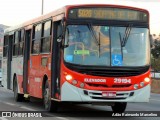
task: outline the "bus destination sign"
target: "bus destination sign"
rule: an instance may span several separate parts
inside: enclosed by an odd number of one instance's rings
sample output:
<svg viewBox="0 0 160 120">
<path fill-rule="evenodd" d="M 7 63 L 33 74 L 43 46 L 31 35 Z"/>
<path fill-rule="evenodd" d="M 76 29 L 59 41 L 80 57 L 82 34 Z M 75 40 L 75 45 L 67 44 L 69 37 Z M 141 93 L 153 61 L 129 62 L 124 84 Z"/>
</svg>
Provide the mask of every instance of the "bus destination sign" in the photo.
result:
<svg viewBox="0 0 160 120">
<path fill-rule="evenodd" d="M 139 21 L 146 22 L 148 21 L 148 17 L 147 13 L 135 10 L 126 9 L 118 8 L 74 8 L 76 9 L 71 9 L 69 12 L 69 18 L 72 19 L 93 19 L 110 20 L 116 20 L 133 21 Z"/>
</svg>

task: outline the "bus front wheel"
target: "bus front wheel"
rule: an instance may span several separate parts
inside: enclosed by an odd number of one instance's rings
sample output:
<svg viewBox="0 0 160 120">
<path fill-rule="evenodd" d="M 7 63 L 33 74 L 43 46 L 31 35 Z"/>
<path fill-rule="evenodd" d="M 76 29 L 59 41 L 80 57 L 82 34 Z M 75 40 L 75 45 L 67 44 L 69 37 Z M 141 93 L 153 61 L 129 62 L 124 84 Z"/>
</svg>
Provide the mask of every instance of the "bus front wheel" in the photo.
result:
<svg viewBox="0 0 160 120">
<path fill-rule="evenodd" d="M 123 113 L 125 111 L 127 104 L 127 102 L 115 102 L 114 106 L 110 106 L 112 107 L 112 111 L 115 113 Z"/>
<path fill-rule="evenodd" d="M 51 98 L 51 92 L 50 91 L 48 82 L 46 82 L 43 93 L 43 98 L 44 106 L 47 111 L 53 112 L 57 112 L 58 108 L 58 104 L 57 106 L 58 103 L 56 101 L 52 101 Z"/>
</svg>

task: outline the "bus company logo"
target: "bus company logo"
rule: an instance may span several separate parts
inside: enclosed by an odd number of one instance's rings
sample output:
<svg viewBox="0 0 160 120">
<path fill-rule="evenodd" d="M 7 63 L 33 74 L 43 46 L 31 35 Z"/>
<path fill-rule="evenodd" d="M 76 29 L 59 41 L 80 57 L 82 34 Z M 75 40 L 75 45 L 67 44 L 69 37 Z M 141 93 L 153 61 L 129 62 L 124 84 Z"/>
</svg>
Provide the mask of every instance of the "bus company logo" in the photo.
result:
<svg viewBox="0 0 160 120">
<path fill-rule="evenodd" d="M 88 78 L 84 78 L 84 82 L 100 82 L 105 83 L 106 81 L 106 79 L 98 79 Z"/>
<path fill-rule="evenodd" d="M 12 117 L 11 114 L 11 112 L 2 112 L 2 118 L 7 117 Z"/>
<path fill-rule="evenodd" d="M 31 112 L 25 111 L 27 112 L 2 112 L 2 118 L 9 117 L 42 117 L 42 113 L 40 112 Z"/>
</svg>

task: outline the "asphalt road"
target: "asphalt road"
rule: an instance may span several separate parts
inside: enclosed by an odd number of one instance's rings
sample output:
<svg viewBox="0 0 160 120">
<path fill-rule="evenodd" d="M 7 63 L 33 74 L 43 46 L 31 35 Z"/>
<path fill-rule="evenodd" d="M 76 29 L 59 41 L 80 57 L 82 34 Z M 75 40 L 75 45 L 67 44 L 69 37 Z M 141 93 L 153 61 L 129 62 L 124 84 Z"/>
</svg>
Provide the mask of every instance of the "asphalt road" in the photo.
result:
<svg viewBox="0 0 160 120">
<path fill-rule="evenodd" d="M 160 114 L 160 94 L 151 94 L 150 102 L 148 103 L 129 103 L 126 110 L 127 113 L 130 113 L 130 111 L 134 111 L 136 112 L 131 112 L 132 115 L 135 114 L 133 118 L 132 116 L 126 117 L 107 117 L 107 114 L 112 114 L 111 108 L 108 106 L 89 105 L 87 104 L 80 105 L 68 104 L 63 104 L 60 108 L 58 113 L 50 113 L 44 110 L 42 101 L 38 100 L 34 98 L 31 98 L 31 102 L 27 101 L 23 102 L 15 102 L 13 96 L 13 92 L 4 88 L 0 87 L 0 111 L 4 112 L 5 111 L 16 111 L 22 113 L 26 111 L 31 112 L 29 111 L 34 111 L 39 115 L 42 114 L 37 112 L 37 111 L 41 111 L 43 115 L 43 116 L 47 116 L 49 117 L 35 118 L 25 118 L 23 117 L 24 120 L 27 119 L 32 120 L 52 120 L 79 120 L 84 119 L 82 120 L 95 119 L 103 119 L 114 120 L 118 118 L 119 119 L 134 120 L 147 120 L 145 119 L 151 120 L 151 119 L 155 120 L 159 120 L 160 118 L 160 117 L 135 117 L 136 113 L 140 114 L 141 113 L 145 113 L 146 110 L 148 114 L 149 113 L 156 113 Z M 15 118 L 3 117 L 0 116 L 0 120 L 20 120 L 23 118 L 18 117 Z"/>
</svg>

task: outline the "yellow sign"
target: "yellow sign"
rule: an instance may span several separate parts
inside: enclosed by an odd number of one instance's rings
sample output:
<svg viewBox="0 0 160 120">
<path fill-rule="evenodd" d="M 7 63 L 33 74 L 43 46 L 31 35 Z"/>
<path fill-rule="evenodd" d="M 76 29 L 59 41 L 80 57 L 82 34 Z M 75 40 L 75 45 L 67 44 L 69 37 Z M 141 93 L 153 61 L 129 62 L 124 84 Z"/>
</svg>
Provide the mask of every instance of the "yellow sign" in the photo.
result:
<svg viewBox="0 0 160 120">
<path fill-rule="evenodd" d="M 89 18 L 87 17 L 92 17 L 92 10 L 87 9 L 89 10 L 85 9 L 79 9 L 78 14 L 79 17 L 84 17 Z"/>
<path fill-rule="evenodd" d="M 121 11 L 105 10 L 98 10 L 94 9 L 96 10 L 92 9 L 94 10 L 88 9 L 79 9 L 78 12 L 78 17 L 83 18 L 93 18 L 108 19 L 123 19 L 125 18 L 130 20 L 134 20 L 138 19 L 137 12 L 133 11 Z"/>
<path fill-rule="evenodd" d="M 70 10 L 69 14 L 69 18 L 75 18 L 73 19 L 80 18 L 93 19 L 97 19 L 114 20 L 131 20 L 144 21 L 148 21 L 148 18 L 147 13 L 135 10 L 126 9 L 118 8 L 80 8 L 78 9 L 74 9 Z"/>
</svg>

